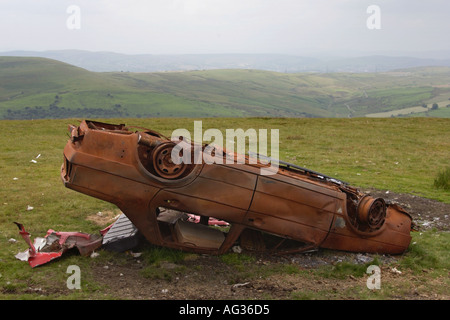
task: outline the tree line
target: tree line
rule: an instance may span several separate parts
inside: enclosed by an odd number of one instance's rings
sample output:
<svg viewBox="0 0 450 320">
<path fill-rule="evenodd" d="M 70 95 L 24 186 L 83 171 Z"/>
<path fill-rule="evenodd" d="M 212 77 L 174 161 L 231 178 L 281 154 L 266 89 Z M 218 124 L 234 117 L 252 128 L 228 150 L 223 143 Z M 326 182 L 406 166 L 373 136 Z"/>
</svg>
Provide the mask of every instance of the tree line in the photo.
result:
<svg viewBox="0 0 450 320">
<path fill-rule="evenodd" d="M 59 107 L 55 105 L 50 105 L 50 107 L 37 106 L 14 110 L 8 109 L 6 115 L 4 115 L 3 119 L 10 120 L 20 120 L 43 119 L 53 119 L 74 118 L 79 117 L 86 118 L 84 117 L 99 118 L 124 117 L 129 117 L 128 111 L 118 108 L 105 109 L 101 108 L 71 108 Z"/>
</svg>

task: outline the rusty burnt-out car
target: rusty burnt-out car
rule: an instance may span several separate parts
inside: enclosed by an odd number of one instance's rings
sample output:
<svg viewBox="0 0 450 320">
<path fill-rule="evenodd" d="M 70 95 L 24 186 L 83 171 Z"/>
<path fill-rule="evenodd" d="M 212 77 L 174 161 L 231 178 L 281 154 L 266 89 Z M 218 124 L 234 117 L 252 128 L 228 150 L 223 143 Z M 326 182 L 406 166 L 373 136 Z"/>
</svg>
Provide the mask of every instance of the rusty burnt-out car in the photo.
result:
<svg viewBox="0 0 450 320">
<path fill-rule="evenodd" d="M 280 161 L 277 173 L 262 176 L 260 169 L 268 164 L 246 162 L 240 164 L 174 163 L 169 156 L 176 143 L 156 132 L 148 129 L 131 129 L 122 124 L 118 125 L 85 120 L 79 126 L 69 125 L 70 139 L 64 149 L 64 162 L 61 169 L 61 178 L 67 188 L 116 204 L 151 244 L 201 253 L 222 254 L 237 244 L 243 249 L 280 253 L 298 252 L 312 249 L 325 248 L 356 252 L 388 254 L 398 254 L 404 252 L 410 244 L 412 221 L 410 215 L 397 205 L 387 203 L 381 198 L 374 198 L 343 182 L 304 168 Z M 212 227 L 208 223 L 210 217 L 227 223 L 226 227 Z M 186 219 L 187 214 L 199 216 L 201 219 Z M 223 152 L 223 156 L 237 156 L 234 152 Z"/>
</svg>

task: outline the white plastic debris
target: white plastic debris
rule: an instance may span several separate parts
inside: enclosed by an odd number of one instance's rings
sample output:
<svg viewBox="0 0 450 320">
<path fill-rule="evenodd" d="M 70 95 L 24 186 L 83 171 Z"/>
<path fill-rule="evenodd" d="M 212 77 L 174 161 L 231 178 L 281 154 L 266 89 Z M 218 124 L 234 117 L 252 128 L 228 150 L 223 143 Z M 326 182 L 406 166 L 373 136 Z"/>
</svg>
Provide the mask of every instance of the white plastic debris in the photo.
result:
<svg viewBox="0 0 450 320">
<path fill-rule="evenodd" d="M 37 237 L 36 237 L 33 244 L 35 248 L 35 249 L 38 253 L 47 243 L 47 238 Z M 28 249 L 15 255 L 16 258 L 22 261 L 28 261 L 30 256 L 30 250 Z"/>
<path fill-rule="evenodd" d="M 402 274 L 402 272 L 394 267 L 390 270 L 393 272 L 398 274 Z"/>
<path fill-rule="evenodd" d="M 29 205 L 27 207 L 27 211 L 30 211 L 34 209 L 35 208 Z"/>
<path fill-rule="evenodd" d="M 36 157 L 37 160 L 41 155 L 42 154 L 38 154 Z"/>
<path fill-rule="evenodd" d="M 241 287 L 246 286 L 249 284 L 250 284 L 250 282 L 246 282 L 244 283 L 238 283 L 233 285 L 233 288 Z"/>
<path fill-rule="evenodd" d="M 232 249 L 233 252 L 236 253 L 241 253 L 242 251 L 241 247 L 239 246 L 233 246 Z"/>
<path fill-rule="evenodd" d="M 11 238 L 7 241 L 10 243 L 15 243 L 18 241 L 16 239 L 12 238 Z"/>
<path fill-rule="evenodd" d="M 19 179 L 20 178 L 14 177 L 13 180 L 15 181 Z"/>
<path fill-rule="evenodd" d="M 135 258 L 139 258 L 142 254 L 143 253 L 138 253 L 130 252 L 131 255 Z"/>
<path fill-rule="evenodd" d="M 95 258 L 99 256 L 100 254 L 96 252 L 91 252 L 93 253 L 89 256 L 92 258 Z"/>
<path fill-rule="evenodd" d="M 37 161 L 33 159 L 29 162 L 36 163 L 37 163 Z"/>
</svg>

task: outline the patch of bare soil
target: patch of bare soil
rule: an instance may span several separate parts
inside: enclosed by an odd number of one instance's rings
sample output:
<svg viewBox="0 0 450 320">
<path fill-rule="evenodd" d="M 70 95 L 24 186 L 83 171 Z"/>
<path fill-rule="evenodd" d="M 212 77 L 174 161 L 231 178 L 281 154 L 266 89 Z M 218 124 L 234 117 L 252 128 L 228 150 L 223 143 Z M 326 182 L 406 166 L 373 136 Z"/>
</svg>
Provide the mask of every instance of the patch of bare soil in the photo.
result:
<svg viewBox="0 0 450 320">
<path fill-rule="evenodd" d="M 114 222 L 119 217 L 120 213 L 119 211 L 105 210 L 107 211 L 100 211 L 87 217 L 87 220 L 89 220 L 95 223 L 100 226 L 102 226 L 110 224 Z"/>
<path fill-rule="evenodd" d="M 440 231 L 450 231 L 450 204 L 443 203 L 438 201 L 420 197 L 415 195 L 394 193 L 389 191 L 371 190 L 367 190 L 373 197 L 382 197 L 389 203 L 395 203 L 403 207 L 412 217 L 414 222 L 420 231 L 434 228 Z"/>
<path fill-rule="evenodd" d="M 344 261 L 363 264 L 371 262 L 374 256 L 367 254 L 359 254 L 325 250 L 279 257 L 267 256 L 256 256 L 254 266 L 263 268 L 271 265 L 290 264 L 307 271 L 301 274 L 275 273 L 262 277 L 246 274 L 244 269 L 236 273 L 236 266 L 225 263 L 217 256 L 199 255 L 176 264 L 167 262 L 156 266 L 159 276 L 144 276 L 144 264 L 139 257 L 129 257 L 126 263 L 111 261 L 96 264 L 93 271 L 95 279 L 104 285 L 105 298 L 112 297 L 123 299 L 144 300 L 252 300 L 280 299 L 285 300 L 302 298 L 307 299 L 324 298 L 324 291 L 326 299 L 365 299 L 371 297 L 371 290 L 367 289 L 367 277 L 358 277 L 350 276 L 345 279 L 321 278 L 307 274 L 319 266 L 332 265 Z M 444 231 L 449 231 L 450 205 L 408 194 L 397 194 L 385 191 L 369 190 L 372 195 L 400 205 L 410 213 L 420 231 L 434 228 Z M 392 288 L 399 288 L 398 296 L 394 294 L 393 299 L 434 299 L 450 300 L 450 294 L 448 290 L 438 293 L 430 293 L 426 284 L 408 287 L 412 282 L 422 283 L 407 271 L 399 271 L 385 265 L 391 262 L 395 262 L 398 257 L 392 256 L 382 256 L 382 281 Z M 364 292 L 365 296 L 359 297 L 357 292 Z M 429 281 L 441 281 L 437 279 Z"/>
</svg>

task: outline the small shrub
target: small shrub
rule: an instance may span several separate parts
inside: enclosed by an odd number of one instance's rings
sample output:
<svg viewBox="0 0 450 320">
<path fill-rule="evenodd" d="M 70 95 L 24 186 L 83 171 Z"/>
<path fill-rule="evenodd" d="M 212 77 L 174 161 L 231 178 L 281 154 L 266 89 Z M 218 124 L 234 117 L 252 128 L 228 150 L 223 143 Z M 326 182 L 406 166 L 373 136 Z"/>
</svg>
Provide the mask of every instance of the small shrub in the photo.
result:
<svg viewBox="0 0 450 320">
<path fill-rule="evenodd" d="M 450 167 L 447 167 L 446 169 L 440 172 L 439 172 L 434 181 L 434 184 L 435 188 L 447 190 L 450 190 Z"/>
</svg>

